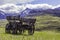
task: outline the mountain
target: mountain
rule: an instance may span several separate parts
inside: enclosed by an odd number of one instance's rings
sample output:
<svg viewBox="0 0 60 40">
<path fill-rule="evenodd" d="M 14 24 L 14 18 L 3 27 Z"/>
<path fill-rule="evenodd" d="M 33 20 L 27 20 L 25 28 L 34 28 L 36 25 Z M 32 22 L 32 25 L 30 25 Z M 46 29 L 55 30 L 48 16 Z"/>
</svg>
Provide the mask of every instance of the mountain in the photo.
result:
<svg viewBox="0 0 60 40">
<path fill-rule="evenodd" d="M 43 12 L 45 12 L 49 14 L 53 14 L 52 15 L 60 17 L 60 6 L 59 8 L 51 9 L 44 10 Z"/>
<path fill-rule="evenodd" d="M 60 12 L 59 8 L 53 9 L 47 9 L 45 10 L 41 9 L 43 10 L 39 9 L 31 9 L 27 8 L 23 11 L 22 12 L 21 14 L 27 16 L 38 16 L 47 14 L 51 14 L 51 15 L 60 17 Z"/>
<path fill-rule="evenodd" d="M 0 10 L 0 19 L 4 19 L 6 17 L 4 12 Z"/>
<path fill-rule="evenodd" d="M 41 15 L 41 14 L 43 10 L 44 9 L 31 9 L 27 8 L 23 11 L 22 12 L 21 14 L 27 16 L 34 16 Z"/>
<path fill-rule="evenodd" d="M 60 7 L 50 5 L 46 4 L 33 4 L 35 5 L 31 4 L 25 4 L 27 5 L 23 4 L 25 5 L 20 5 L 10 4 L 6 4 L 1 6 L 0 7 L 0 19 L 3 19 L 7 17 L 5 16 L 7 16 L 20 15 L 21 17 L 30 16 L 38 16 L 47 14 L 51 14 L 51 15 L 60 17 Z"/>
</svg>

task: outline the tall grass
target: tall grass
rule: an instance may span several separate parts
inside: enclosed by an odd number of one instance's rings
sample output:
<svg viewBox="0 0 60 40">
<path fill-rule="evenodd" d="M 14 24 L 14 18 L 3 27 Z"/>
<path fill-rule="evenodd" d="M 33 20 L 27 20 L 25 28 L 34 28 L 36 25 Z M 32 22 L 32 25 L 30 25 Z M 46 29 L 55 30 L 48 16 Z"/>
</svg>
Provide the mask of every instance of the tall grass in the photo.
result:
<svg viewBox="0 0 60 40">
<path fill-rule="evenodd" d="M 5 33 L 5 28 L 4 28 L 6 24 L 7 23 L 9 22 L 5 20 L 1 20 L 0 23 L 0 40 L 60 40 L 60 32 L 51 31 L 50 29 L 50 31 L 48 30 L 39 31 L 35 31 L 34 35 L 28 35 L 26 31 L 24 34 L 21 35 L 19 34 L 16 35 L 10 34 Z M 60 25 L 60 18 L 58 17 L 56 17 L 48 15 L 43 15 L 45 16 L 37 16 L 35 17 L 37 20 L 35 24 L 35 28 L 37 29 L 45 27 L 54 26 L 59 27 Z"/>
</svg>

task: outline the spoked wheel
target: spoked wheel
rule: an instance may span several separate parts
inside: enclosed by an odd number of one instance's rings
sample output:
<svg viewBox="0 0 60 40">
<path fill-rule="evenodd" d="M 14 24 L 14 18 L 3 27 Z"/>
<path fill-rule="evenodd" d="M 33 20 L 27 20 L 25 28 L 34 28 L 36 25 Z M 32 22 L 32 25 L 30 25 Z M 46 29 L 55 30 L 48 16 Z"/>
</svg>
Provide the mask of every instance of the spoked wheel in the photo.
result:
<svg viewBox="0 0 60 40">
<path fill-rule="evenodd" d="M 5 30 L 6 33 L 10 33 L 10 26 L 11 25 L 7 24 Z"/>
<path fill-rule="evenodd" d="M 28 33 L 29 35 L 33 35 L 34 33 L 34 31 L 33 30 L 29 30 Z"/>
<path fill-rule="evenodd" d="M 29 36 L 30 35 L 33 35 L 34 33 L 34 28 L 30 28 L 28 31 Z"/>
<path fill-rule="evenodd" d="M 23 34 L 23 28 L 20 28 L 19 31 L 20 34 Z"/>
<path fill-rule="evenodd" d="M 22 34 L 22 30 L 19 30 L 19 33 Z"/>
<path fill-rule="evenodd" d="M 11 31 L 6 29 L 5 32 L 7 33 L 11 33 L 9 32 Z"/>
<path fill-rule="evenodd" d="M 13 23 L 12 28 L 12 34 L 17 34 L 17 24 L 15 23 Z"/>
</svg>

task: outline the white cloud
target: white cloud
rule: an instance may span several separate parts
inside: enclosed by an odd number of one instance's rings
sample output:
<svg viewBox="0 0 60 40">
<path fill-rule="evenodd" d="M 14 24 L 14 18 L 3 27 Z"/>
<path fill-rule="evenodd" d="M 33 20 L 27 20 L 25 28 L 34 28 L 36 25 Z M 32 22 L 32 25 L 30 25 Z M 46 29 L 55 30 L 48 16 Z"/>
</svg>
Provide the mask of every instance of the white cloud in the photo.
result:
<svg viewBox="0 0 60 40">
<path fill-rule="evenodd" d="M 44 4 L 33 4 L 35 5 L 31 4 L 28 4 L 24 7 L 32 9 L 40 9 L 38 8 L 46 9 L 54 9 L 60 7 L 60 5 L 52 6 L 54 5 Z"/>
<path fill-rule="evenodd" d="M 14 4 L 4 4 L 6 5 L 1 5 L 0 8 L 0 10 L 4 11 L 6 13 L 18 13 L 24 10 L 25 8 L 23 5 L 19 6 L 18 6 Z"/>
<path fill-rule="evenodd" d="M 27 4 L 26 7 L 29 8 L 33 9 L 37 8 L 48 9 L 50 8 L 51 10 L 54 6 L 46 4 L 37 4 L 33 5 L 31 4 Z"/>
</svg>

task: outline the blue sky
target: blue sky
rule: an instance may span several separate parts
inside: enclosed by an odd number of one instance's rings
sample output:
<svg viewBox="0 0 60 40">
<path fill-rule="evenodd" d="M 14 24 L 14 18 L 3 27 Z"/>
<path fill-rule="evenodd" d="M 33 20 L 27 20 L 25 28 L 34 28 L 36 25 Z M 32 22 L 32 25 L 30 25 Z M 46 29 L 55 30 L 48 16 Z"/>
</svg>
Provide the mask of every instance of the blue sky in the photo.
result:
<svg viewBox="0 0 60 40">
<path fill-rule="evenodd" d="M 17 4 L 22 3 L 26 3 L 37 4 L 45 4 L 56 5 L 60 5 L 60 0 L 0 0 L 0 5 L 3 4 L 12 3 Z"/>
<path fill-rule="evenodd" d="M 56 5 L 60 5 L 60 0 L 36 0 L 30 3 L 38 4 L 41 3 L 39 4 L 44 4 L 47 3 L 45 4 Z"/>
</svg>

